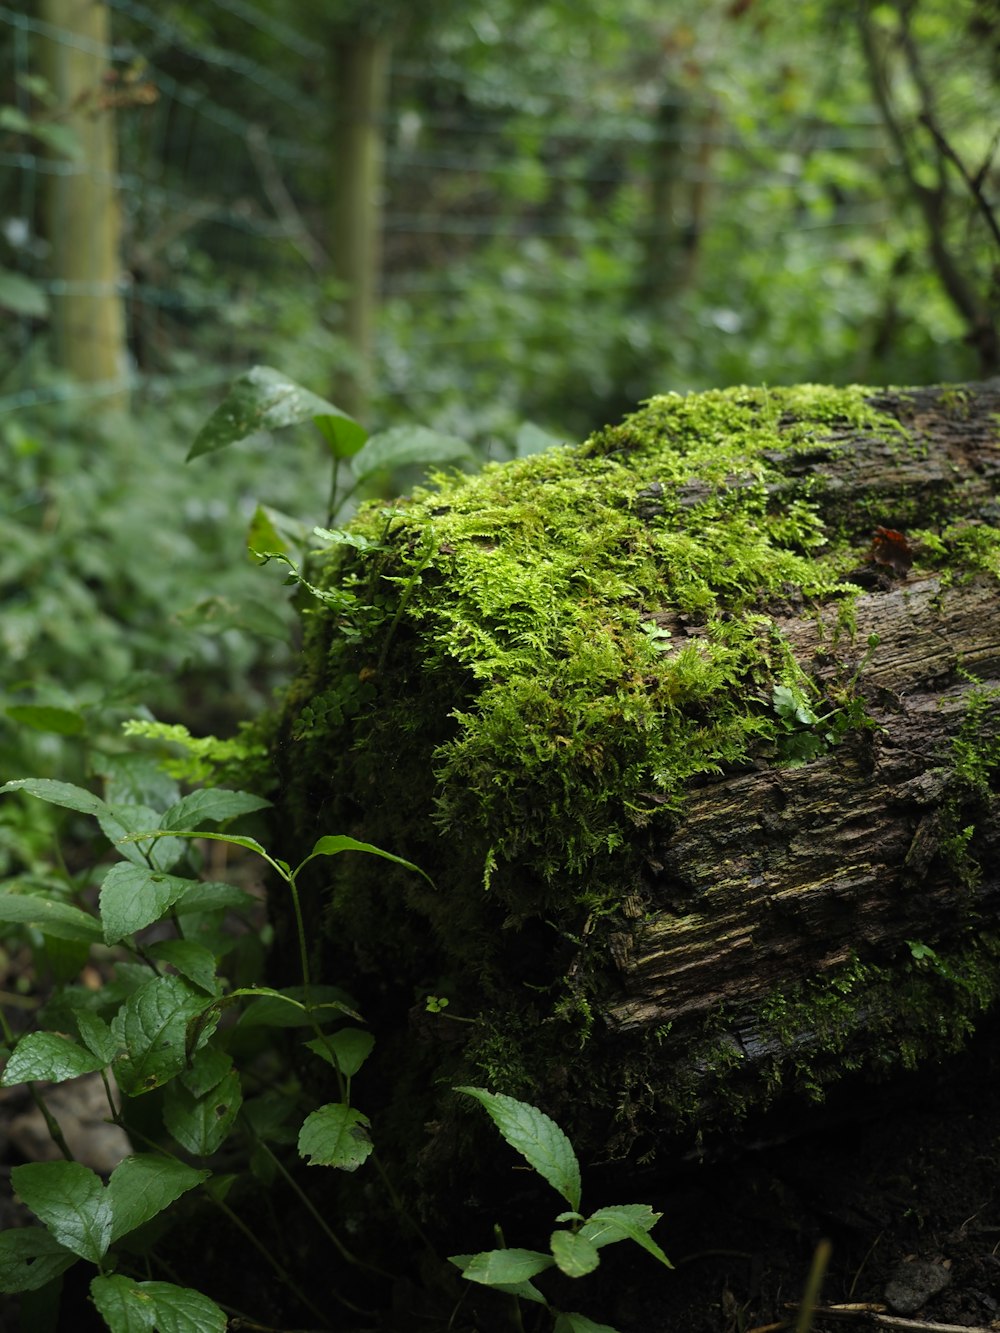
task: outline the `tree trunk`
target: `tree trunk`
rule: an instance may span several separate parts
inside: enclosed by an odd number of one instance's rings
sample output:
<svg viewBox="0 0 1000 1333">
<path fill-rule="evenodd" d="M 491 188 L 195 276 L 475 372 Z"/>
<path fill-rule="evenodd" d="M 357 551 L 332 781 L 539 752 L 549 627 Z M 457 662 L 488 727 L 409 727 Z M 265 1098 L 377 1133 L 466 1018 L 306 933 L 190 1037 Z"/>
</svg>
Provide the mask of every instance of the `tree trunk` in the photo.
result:
<svg viewBox="0 0 1000 1333">
<path fill-rule="evenodd" d="M 345 332 L 355 356 L 354 364 L 337 376 L 333 397 L 349 414 L 365 418 L 371 386 L 375 321 L 378 301 L 381 242 L 381 206 L 390 42 L 383 34 L 349 33 L 338 30 L 333 45 L 336 109 L 331 147 L 333 197 L 331 250 L 334 276 L 345 286 Z"/>
<path fill-rule="evenodd" d="M 42 68 L 63 114 L 62 123 L 72 130 L 81 149 L 77 160 L 55 159 L 48 180 L 45 203 L 51 262 L 54 357 L 58 366 L 83 385 L 93 386 L 101 409 L 127 407 L 126 382 L 127 353 L 121 288 L 120 215 L 117 194 L 117 150 L 113 109 L 101 103 L 110 56 L 109 8 L 96 0 L 41 0 L 41 16 L 51 34 L 42 39 Z"/>
<path fill-rule="evenodd" d="M 275 751 L 282 821 L 300 850 L 319 834 L 343 831 L 419 863 L 436 888 L 381 862 L 326 863 L 313 900 L 318 964 L 325 978 L 353 989 L 385 1052 L 387 1097 L 407 1100 L 399 1114 L 451 1123 L 438 1088 L 473 1081 L 543 1104 L 594 1155 L 649 1153 L 668 1131 L 708 1132 L 788 1095 L 814 1096 L 847 1074 L 911 1066 L 957 1046 L 1000 993 L 1000 635 L 999 383 L 962 388 L 897 391 L 797 389 L 661 397 L 577 449 L 555 450 L 404 501 L 387 531 L 383 509 L 358 517 L 357 530 L 382 544 L 376 556 L 341 549 L 326 579 L 360 604 L 312 614 L 302 671 L 288 698 Z"/>
</svg>

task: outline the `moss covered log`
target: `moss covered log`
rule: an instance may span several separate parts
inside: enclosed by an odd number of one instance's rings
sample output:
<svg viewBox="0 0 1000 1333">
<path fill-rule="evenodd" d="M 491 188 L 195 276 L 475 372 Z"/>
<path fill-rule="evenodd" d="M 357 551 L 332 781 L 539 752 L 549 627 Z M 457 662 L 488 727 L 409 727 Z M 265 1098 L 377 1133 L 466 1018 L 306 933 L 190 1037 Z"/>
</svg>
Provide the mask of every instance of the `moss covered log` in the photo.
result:
<svg viewBox="0 0 1000 1333">
<path fill-rule="evenodd" d="M 391 507 L 370 506 L 320 559 L 322 599 L 309 605 L 302 668 L 287 696 L 272 739 L 283 835 L 296 855 L 321 833 L 347 833 L 419 863 L 436 887 L 382 861 L 350 856 L 322 863 L 308 895 L 319 976 L 349 986 L 380 1039 L 390 1122 L 446 1117 L 450 1084 L 475 1081 L 546 1106 L 589 1155 L 648 1155 L 663 1134 L 721 1125 L 786 1093 L 815 1095 L 851 1070 L 877 1072 L 935 1057 L 959 1043 L 1000 992 L 1000 608 L 999 385 L 904 391 L 803 387 L 660 396 L 580 445 L 434 482 Z"/>
</svg>

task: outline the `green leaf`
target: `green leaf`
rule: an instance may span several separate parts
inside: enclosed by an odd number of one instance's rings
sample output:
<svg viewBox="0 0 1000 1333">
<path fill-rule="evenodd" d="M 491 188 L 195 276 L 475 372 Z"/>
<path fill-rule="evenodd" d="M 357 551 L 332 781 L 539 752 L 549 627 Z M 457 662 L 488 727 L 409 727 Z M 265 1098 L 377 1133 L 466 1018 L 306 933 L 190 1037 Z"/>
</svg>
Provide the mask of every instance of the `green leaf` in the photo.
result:
<svg viewBox="0 0 1000 1333">
<path fill-rule="evenodd" d="M 482 1104 L 507 1142 L 527 1160 L 530 1166 L 558 1191 L 574 1211 L 579 1209 L 581 1198 L 581 1185 L 579 1164 L 569 1139 L 558 1125 L 534 1106 L 505 1095 L 491 1093 L 483 1089 L 471 1087 L 456 1087 L 457 1091 L 473 1097 Z"/>
<path fill-rule="evenodd" d="M 355 851 L 380 857 L 421 875 L 433 888 L 433 882 L 428 875 L 413 863 L 385 851 L 371 844 L 365 843 L 345 835 L 328 835 L 317 840 L 309 856 L 304 859 L 294 871 L 296 877 L 304 866 L 316 857 L 336 855 L 346 851 Z"/>
<path fill-rule="evenodd" d="M 649 1205 L 635 1204 L 609 1206 L 595 1214 L 581 1227 L 580 1232 L 596 1248 L 628 1238 L 620 1225 L 621 1220 L 647 1233 L 660 1219 L 662 1214 L 654 1211 Z"/>
<path fill-rule="evenodd" d="M 611 1237 L 612 1240 L 624 1237 L 630 1239 L 669 1269 L 674 1267 L 659 1246 L 648 1234 L 647 1216 L 652 1215 L 654 1224 L 661 1215 L 650 1212 L 640 1220 L 636 1219 L 635 1209 L 645 1207 L 641 1205 L 620 1205 L 605 1207 L 594 1212 L 580 1232 L 596 1247 L 609 1242 L 595 1237 L 590 1230 L 596 1224 L 609 1223 L 620 1231 L 621 1237 Z"/>
<path fill-rule="evenodd" d="M 15 1190 L 25 1204 L 45 1225 L 55 1240 L 84 1259 L 97 1263 L 107 1251 L 112 1233 L 112 1211 L 109 1196 L 97 1173 L 77 1162 L 69 1161 L 41 1162 L 12 1167 L 11 1178 Z"/>
<path fill-rule="evenodd" d="M 361 1068 L 374 1046 L 375 1040 L 371 1033 L 355 1028 L 344 1028 L 322 1039 L 315 1038 L 305 1043 L 307 1047 L 329 1062 L 331 1052 L 337 1067 L 346 1078 L 352 1078 Z"/>
<path fill-rule="evenodd" d="M 557 1230 L 551 1234 L 550 1242 L 552 1253 L 560 1270 L 569 1277 L 578 1278 L 595 1270 L 599 1266 L 600 1258 L 596 1247 L 582 1235 L 568 1230 Z"/>
<path fill-rule="evenodd" d="M 456 437 L 445 435 L 420 426 L 398 426 L 371 436 L 352 461 L 352 470 L 359 481 L 381 472 L 392 472 L 407 465 L 427 466 L 470 459 L 474 456 L 468 443 Z"/>
<path fill-rule="evenodd" d="M 187 913 L 196 913 L 220 910 L 239 910 L 255 906 L 258 900 L 251 894 L 228 883 L 211 881 L 189 881 L 191 886 L 177 903 L 178 910 Z"/>
<path fill-rule="evenodd" d="M 158 871 L 169 871 L 186 853 L 185 843 L 178 837 L 141 838 L 135 835 L 159 833 L 161 815 L 148 806 L 132 804 L 115 804 L 97 815 L 102 830 L 123 856 L 134 864 L 144 868 L 151 866 Z"/>
<path fill-rule="evenodd" d="M 78 1256 L 57 1241 L 44 1229 L 35 1226 L 0 1231 L 0 1292 L 7 1293 L 36 1290 L 46 1285 L 77 1261 Z"/>
<path fill-rule="evenodd" d="M 368 431 L 355 420 L 338 409 L 334 409 L 333 413 L 314 416 L 314 423 L 323 435 L 334 458 L 341 459 L 350 458 L 360 450 L 368 438 Z"/>
<path fill-rule="evenodd" d="M 260 560 L 279 554 L 288 555 L 292 549 L 291 544 L 280 535 L 266 508 L 258 504 L 248 527 L 246 543 L 249 553 Z"/>
<path fill-rule="evenodd" d="M 172 965 L 178 973 L 209 994 L 216 995 L 220 993 L 222 984 L 217 974 L 217 959 L 212 951 L 196 941 L 185 939 L 169 939 L 148 946 L 149 956 Z"/>
<path fill-rule="evenodd" d="M 179 1080 L 172 1082 L 167 1088 L 164 1101 L 164 1123 L 171 1134 L 185 1150 L 197 1156 L 209 1156 L 219 1148 L 231 1130 L 242 1104 L 242 1091 L 238 1073 L 232 1069 L 219 1083 L 201 1096 L 196 1096 Z"/>
<path fill-rule="evenodd" d="M 82 160 L 85 154 L 77 133 L 68 126 L 52 123 L 35 122 L 32 127 L 32 133 L 35 138 L 53 150 L 72 160 Z"/>
<path fill-rule="evenodd" d="M 112 1277 L 95 1277 L 90 1284 L 90 1294 L 96 1307 L 113 1333 L 148 1333 L 155 1328 L 162 1333 L 225 1333 L 228 1318 L 216 1304 L 200 1292 L 165 1282 L 139 1282 L 115 1273 Z"/>
<path fill-rule="evenodd" d="M 177 977 L 162 976 L 153 978 L 137 989 L 126 1001 L 113 1021 L 112 1030 L 124 1051 L 114 1062 L 114 1073 L 123 1092 L 129 1096 L 138 1096 L 166 1083 L 183 1069 L 186 1061 L 186 1031 L 188 1022 L 203 1012 L 211 1003 Z M 206 1040 L 209 1033 L 207 1025 L 201 1036 Z"/>
<path fill-rule="evenodd" d="M 529 1281 L 508 1284 L 504 1283 L 492 1284 L 495 1289 L 523 1299 L 547 1305 L 547 1301 L 543 1294 Z M 458 1267 L 464 1273 L 464 1269 L 478 1256 L 472 1255 L 455 1255 L 448 1257 L 448 1261 Z"/>
<path fill-rule="evenodd" d="M 187 455 L 187 462 L 266 430 L 273 431 L 317 417 L 336 419 L 351 423 L 358 431 L 363 430 L 334 405 L 312 393 L 271 367 L 258 365 L 238 377 L 229 394 L 198 434 Z"/>
<path fill-rule="evenodd" d="M 49 779 L 17 779 L 5 783 L 0 789 L 0 793 L 12 791 L 22 791 L 54 805 L 75 810 L 79 812 L 97 816 L 105 812 L 108 808 L 105 802 L 89 791 L 76 785 Z"/>
<path fill-rule="evenodd" d="M 511 1248 L 483 1252 L 472 1256 L 462 1270 L 464 1278 L 483 1285 L 506 1287 L 524 1282 L 555 1264 L 552 1255 L 524 1249 Z"/>
<path fill-rule="evenodd" d="M 575 1313 L 558 1312 L 553 1333 L 619 1333 L 614 1327 L 604 1324 L 597 1323 L 582 1315 Z"/>
<path fill-rule="evenodd" d="M 110 867 L 104 878 L 98 899 L 105 943 L 111 945 L 159 920 L 199 882 L 175 876 L 130 862 L 120 862 Z"/>
<path fill-rule="evenodd" d="M 112 1242 L 134 1230 L 158 1214 L 186 1192 L 200 1184 L 209 1177 L 210 1171 L 196 1169 L 173 1158 L 151 1154 L 135 1154 L 120 1161 L 110 1177 L 107 1188 L 112 1207 Z"/>
<path fill-rule="evenodd" d="M 33 894 L 0 893 L 0 922 L 34 925 L 45 934 L 53 937 L 91 943 L 101 940 L 102 934 L 99 922 L 87 913 L 67 903 Z"/>
<path fill-rule="evenodd" d="M 88 1010 L 81 1009 L 76 1012 L 74 1016 L 80 1037 L 89 1050 L 101 1060 L 102 1066 L 110 1064 L 118 1053 L 118 1044 L 108 1023 L 98 1015 Z"/>
<path fill-rule="evenodd" d="M 271 802 L 246 792 L 229 790 L 222 788 L 209 788 L 195 791 L 184 797 L 160 817 L 160 827 L 165 830 L 196 830 L 204 821 L 219 822 L 271 807 Z"/>
<path fill-rule="evenodd" d="M 39 731 L 69 736 L 82 733 L 86 728 L 86 722 L 82 714 L 74 710 L 51 706 L 31 705 L 13 705 L 4 710 L 15 721 Z M 0 306 L 3 305 L 3 294 L 2 273 L 0 273 Z"/>
<path fill-rule="evenodd" d="M 57 1083 L 102 1069 L 106 1063 L 68 1037 L 55 1033 L 38 1031 L 26 1034 L 18 1042 L 0 1080 L 0 1086 L 8 1087 L 31 1080 L 44 1080 Z"/>
<path fill-rule="evenodd" d="M 317 1109 L 306 1118 L 298 1137 L 298 1152 L 312 1165 L 332 1166 L 349 1172 L 357 1169 L 372 1152 L 373 1146 L 368 1130 L 370 1122 L 362 1113 L 342 1103 L 331 1103 Z"/>
</svg>

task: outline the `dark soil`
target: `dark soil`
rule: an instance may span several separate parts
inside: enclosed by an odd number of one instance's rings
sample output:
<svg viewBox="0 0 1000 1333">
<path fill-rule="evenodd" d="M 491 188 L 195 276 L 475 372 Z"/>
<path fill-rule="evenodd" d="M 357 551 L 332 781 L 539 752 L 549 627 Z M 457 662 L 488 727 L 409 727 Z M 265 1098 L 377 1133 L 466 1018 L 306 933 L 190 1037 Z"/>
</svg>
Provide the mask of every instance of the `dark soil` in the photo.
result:
<svg viewBox="0 0 1000 1333">
<path fill-rule="evenodd" d="M 625 1175 L 620 1167 L 592 1168 L 585 1176 L 585 1203 L 648 1202 L 664 1214 L 655 1235 L 676 1266 L 669 1272 L 627 1243 L 605 1248 L 598 1273 L 580 1281 L 539 1279 L 554 1303 L 627 1333 L 760 1333 L 795 1317 L 788 1307 L 800 1298 L 818 1243 L 828 1239 L 833 1249 L 821 1294 L 824 1304 L 872 1302 L 912 1322 L 898 1326 L 1000 1329 L 1000 1025 L 993 1023 L 959 1057 L 880 1086 L 853 1084 L 819 1107 L 788 1108 L 727 1142 L 710 1143 L 707 1155 Z M 266 1203 L 271 1223 L 287 1218 L 286 1237 L 314 1303 L 330 1313 L 327 1325 L 294 1305 L 243 1242 L 232 1246 L 220 1219 L 190 1231 L 191 1244 L 178 1257 L 182 1280 L 251 1315 L 254 1322 L 231 1327 L 280 1329 L 381 1330 L 397 1333 L 489 1333 L 513 1328 L 508 1304 L 475 1301 L 482 1289 L 456 1286 L 461 1303 L 414 1270 L 410 1279 L 366 1287 L 363 1303 L 383 1307 L 375 1318 L 361 1319 L 330 1303 L 329 1288 L 340 1280 L 325 1256 L 302 1252 L 309 1224 L 290 1197 L 274 1190 Z M 2 1329 L 74 1331 L 97 1327 L 85 1293 L 92 1270 L 82 1263 L 69 1273 L 58 1316 L 33 1303 L 19 1324 L 14 1304 Z M 493 1216 L 463 1216 L 465 1248 L 491 1248 Z M 813 1333 L 872 1328 L 869 1318 L 858 1314 L 814 1318 Z M 524 1331 L 548 1328 L 544 1310 L 524 1307 Z M 507 1243 L 537 1243 L 515 1234 L 512 1225 Z M 413 1251 L 397 1246 L 396 1258 L 405 1264 Z"/>
</svg>

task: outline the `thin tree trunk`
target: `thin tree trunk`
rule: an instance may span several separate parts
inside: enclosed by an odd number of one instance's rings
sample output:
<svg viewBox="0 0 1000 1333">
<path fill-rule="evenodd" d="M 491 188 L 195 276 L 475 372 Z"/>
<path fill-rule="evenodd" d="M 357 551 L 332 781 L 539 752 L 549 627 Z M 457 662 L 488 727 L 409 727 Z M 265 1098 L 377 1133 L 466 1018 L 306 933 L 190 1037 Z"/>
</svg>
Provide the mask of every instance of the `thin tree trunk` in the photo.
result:
<svg viewBox="0 0 1000 1333">
<path fill-rule="evenodd" d="M 110 24 L 108 6 L 96 0 L 41 0 L 41 16 L 49 30 L 41 41 L 42 67 L 60 108 L 65 109 L 62 121 L 75 134 L 81 152 L 77 159 L 53 158 L 47 181 L 45 209 L 51 253 L 53 351 L 56 364 L 79 382 L 100 391 L 93 400 L 102 408 L 127 406 L 125 387 L 127 360 L 120 260 L 120 213 L 117 192 L 117 150 L 113 107 L 102 104 L 103 78 L 110 60 Z"/>
</svg>

